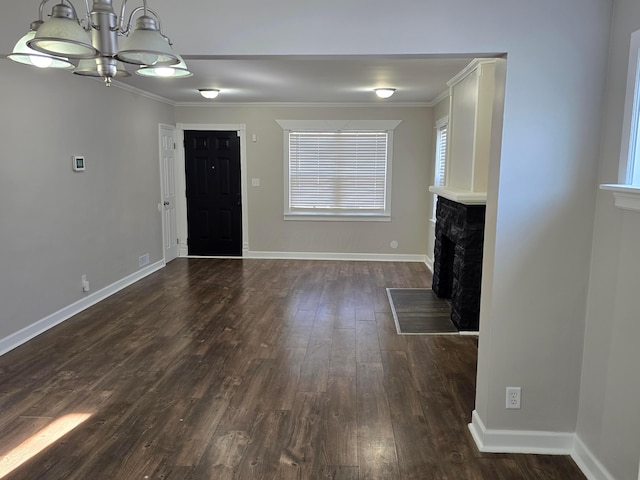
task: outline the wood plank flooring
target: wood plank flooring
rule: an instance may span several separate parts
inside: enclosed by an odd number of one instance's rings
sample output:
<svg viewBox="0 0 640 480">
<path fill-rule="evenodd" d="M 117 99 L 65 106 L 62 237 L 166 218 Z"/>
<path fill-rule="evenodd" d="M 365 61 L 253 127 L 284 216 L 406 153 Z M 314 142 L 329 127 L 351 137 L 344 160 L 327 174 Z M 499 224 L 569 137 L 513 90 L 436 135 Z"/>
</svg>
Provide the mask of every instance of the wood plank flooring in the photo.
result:
<svg viewBox="0 0 640 480">
<path fill-rule="evenodd" d="M 474 406 L 477 339 L 466 336 L 397 336 L 385 287 L 430 287 L 431 279 L 424 265 L 413 263 L 341 262 L 322 261 L 177 259 L 161 270 L 0 358 L 0 468 L 20 454 L 25 462 L 2 478 L 11 479 L 162 479 L 167 480 L 254 479 L 422 479 L 445 480 L 488 479 L 585 479 L 569 457 L 480 454 L 466 429 Z M 91 416 L 31 458 L 19 453 L 19 446 L 55 421 L 75 413 Z"/>
</svg>

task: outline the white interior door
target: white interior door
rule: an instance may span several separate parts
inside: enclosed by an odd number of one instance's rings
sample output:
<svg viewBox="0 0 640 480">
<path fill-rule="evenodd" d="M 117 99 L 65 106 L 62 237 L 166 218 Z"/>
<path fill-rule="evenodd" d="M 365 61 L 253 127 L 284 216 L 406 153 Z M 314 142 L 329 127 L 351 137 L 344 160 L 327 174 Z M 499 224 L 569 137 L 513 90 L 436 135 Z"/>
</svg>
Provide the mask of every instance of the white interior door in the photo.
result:
<svg viewBox="0 0 640 480">
<path fill-rule="evenodd" d="M 174 135 L 174 128 L 167 126 L 160 126 L 160 151 L 162 191 L 163 238 L 165 262 L 169 262 L 178 256 L 178 246 L 176 212 L 176 171 Z"/>
</svg>

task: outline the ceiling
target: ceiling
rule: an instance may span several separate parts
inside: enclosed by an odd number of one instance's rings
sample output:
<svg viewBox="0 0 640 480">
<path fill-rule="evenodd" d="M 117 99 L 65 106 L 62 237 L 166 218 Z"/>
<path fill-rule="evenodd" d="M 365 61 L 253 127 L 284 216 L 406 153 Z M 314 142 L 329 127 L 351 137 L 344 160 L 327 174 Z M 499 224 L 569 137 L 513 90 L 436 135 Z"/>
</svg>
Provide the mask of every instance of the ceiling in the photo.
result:
<svg viewBox="0 0 640 480">
<path fill-rule="evenodd" d="M 145 78 L 134 74 L 129 77 L 118 79 L 121 83 L 164 98 L 174 103 L 323 103 L 376 104 L 428 104 L 447 89 L 446 82 L 465 67 L 473 59 L 469 57 L 441 58 L 396 55 L 392 56 L 284 56 L 184 57 L 189 69 L 194 75 L 186 78 Z M 398 89 L 390 99 L 382 100 L 375 96 L 373 88 L 390 87 Z M 220 95 L 214 100 L 205 100 L 198 92 L 199 87 L 221 89 Z"/>
<path fill-rule="evenodd" d="M 309 28 L 305 22 L 320 21 L 323 15 L 333 15 L 331 10 L 311 8 L 307 13 L 282 17 L 282 23 L 265 23 L 261 18 L 272 11 L 272 5 L 251 0 L 257 10 L 247 17 L 240 8 L 220 9 L 207 0 L 190 0 L 191 9 L 171 0 L 154 0 L 153 5 L 163 16 L 163 29 L 171 36 L 175 50 L 183 56 L 194 76 L 180 79 L 146 78 L 134 74 L 118 82 L 165 99 L 174 104 L 318 103 L 335 104 L 429 104 L 448 88 L 445 83 L 474 59 L 471 55 L 376 54 L 387 51 L 371 42 L 385 39 L 386 30 L 368 24 L 366 30 L 376 31 L 376 35 L 357 34 L 359 23 L 348 30 L 349 38 L 364 43 L 363 54 L 333 54 L 342 50 L 326 47 L 330 55 L 259 55 L 246 52 L 282 51 L 274 42 L 283 31 L 289 39 L 298 30 Z M 37 17 L 38 0 L 12 0 L 3 6 L 3 14 L 0 18 L 0 54 L 9 53 L 18 39 L 25 33 L 30 21 Z M 372 91 L 377 87 L 397 88 L 395 95 L 385 100 L 378 99 Z M 214 100 L 206 100 L 199 95 L 197 88 L 218 88 L 222 93 Z M 212 28 L 209 19 L 216 17 L 216 28 Z M 320 31 L 334 38 L 336 32 Z M 239 22 L 243 25 L 243 29 L 231 28 Z M 379 20 L 385 25 L 388 20 L 385 16 Z M 194 32 L 207 32 L 207 35 L 194 35 Z M 60 75 L 69 75 L 69 72 L 54 72 Z M 82 12 L 81 2 L 75 1 Z"/>
</svg>

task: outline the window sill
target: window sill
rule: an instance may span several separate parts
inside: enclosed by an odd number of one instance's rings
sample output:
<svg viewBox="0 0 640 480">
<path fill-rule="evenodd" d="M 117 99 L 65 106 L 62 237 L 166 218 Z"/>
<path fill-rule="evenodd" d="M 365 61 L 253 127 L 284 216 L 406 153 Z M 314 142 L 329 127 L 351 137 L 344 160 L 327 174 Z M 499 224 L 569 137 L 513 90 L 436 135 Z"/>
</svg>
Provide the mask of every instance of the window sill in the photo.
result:
<svg viewBox="0 0 640 480">
<path fill-rule="evenodd" d="M 371 214 L 362 214 L 356 215 L 352 214 L 302 213 L 288 213 L 284 214 L 284 221 L 326 221 L 349 222 L 391 222 L 391 215 Z"/>
<path fill-rule="evenodd" d="M 640 212 L 640 186 L 635 186 L 620 184 L 602 184 L 599 189 L 612 191 L 614 196 L 615 206 L 621 209 Z"/>
</svg>

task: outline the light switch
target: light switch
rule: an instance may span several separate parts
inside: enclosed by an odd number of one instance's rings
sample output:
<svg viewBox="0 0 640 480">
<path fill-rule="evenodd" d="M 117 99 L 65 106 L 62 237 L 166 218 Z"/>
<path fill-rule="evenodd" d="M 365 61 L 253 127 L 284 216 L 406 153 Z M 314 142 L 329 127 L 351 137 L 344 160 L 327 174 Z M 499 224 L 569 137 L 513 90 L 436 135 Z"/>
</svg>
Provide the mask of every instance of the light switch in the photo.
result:
<svg viewBox="0 0 640 480">
<path fill-rule="evenodd" d="M 257 187 L 261 186 L 260 185 L 260 179 L 258 178 L 252 178 L 252 186 Z"/>
</svg>

